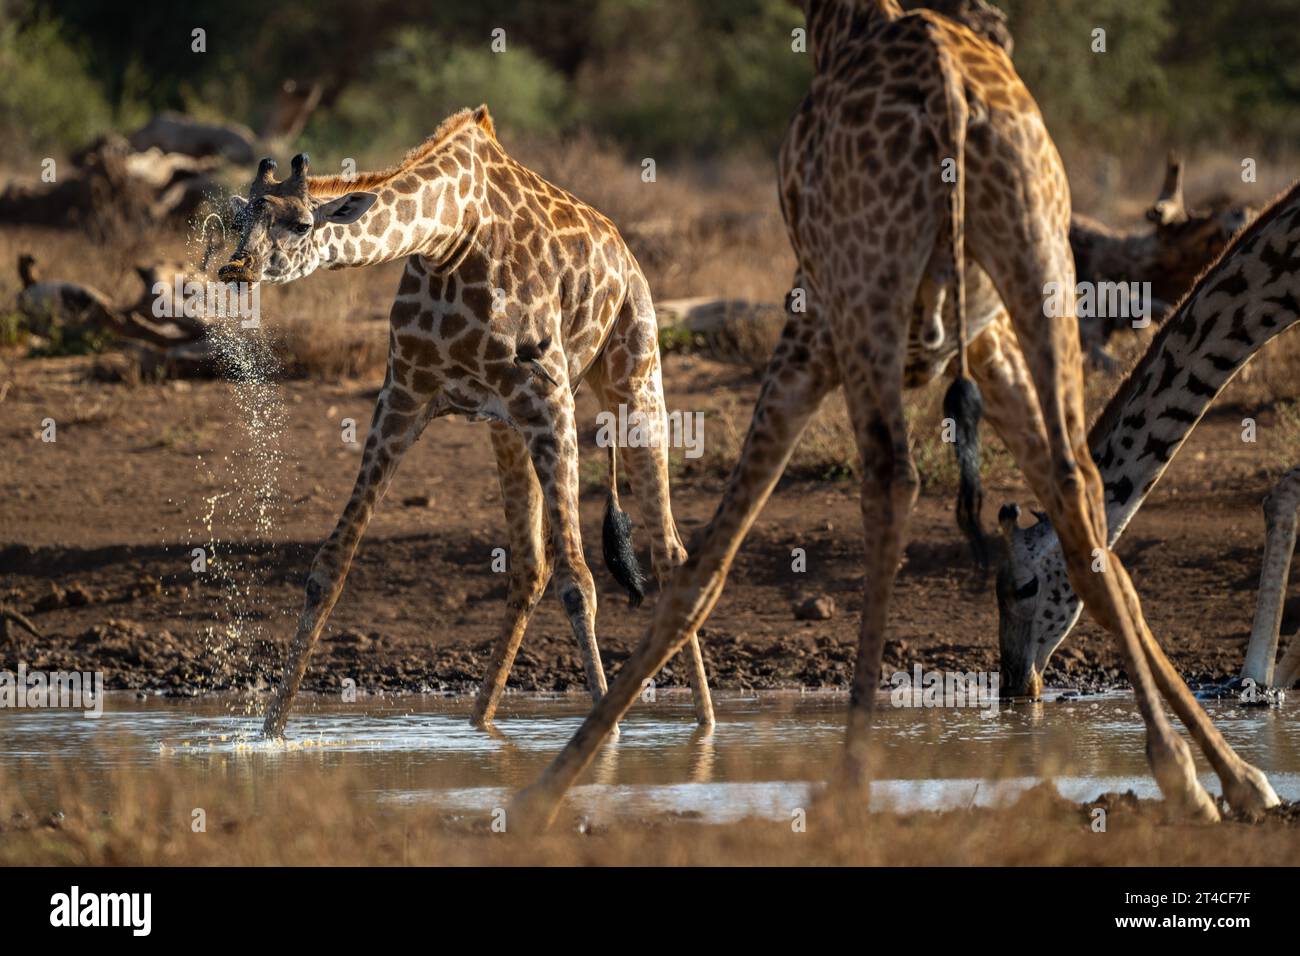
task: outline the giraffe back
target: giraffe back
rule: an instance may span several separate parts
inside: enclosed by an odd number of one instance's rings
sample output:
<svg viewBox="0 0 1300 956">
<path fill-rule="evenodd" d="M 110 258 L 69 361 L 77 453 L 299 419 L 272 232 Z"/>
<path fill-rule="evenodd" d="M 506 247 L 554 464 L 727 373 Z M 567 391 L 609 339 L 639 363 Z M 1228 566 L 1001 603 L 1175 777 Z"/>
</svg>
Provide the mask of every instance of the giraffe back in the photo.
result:
<svg viewBox="0 0 1300 956">
<path fill-rule="evenodd" d="M 1036 107 L 1001 47 L 930 11 L 920 10 L 902 16 L 882 17 L 868 24 L 846 22 L 846 33 L 826 48 L 825 61 L 792 121 L 779 158 L 782 208 L 802 274 L 817 290 L 821 269 L 832 269 L 837 276 L 852 275 L 854 266 L 845 249 L 888 258 L 910 233 L 929 228 L 935 237 L 934 260 L 925 277 L 951 282 L 951 270 L 936 269 L 950 216 L 944 162 L 965 188 L 964 227 L 978 229 L 998 216 L 1013 214 L 984 182 L 1004 175 L 1018 145 L 1027 141 L 1045 154 L 1045 165 L 1057 170 L 1051 193 L 1059 211 L 1068 216 L 1068 191 L 1059 160 Z M 938 375 L 958 352 L 957 310 L 946 309 L 938 334 L 930 325 L 928 290 L 923 282 L 908 330 L 904 373 L 907 386 L 922 385 Z M 966 258 L 966 275 L 974 276 L 966 336 L 973 339 L 996 318 L 1001 304 L 973 258 Z M 965 154 L 954 149 L 947 129 L 952 96 L 961 97 Z"/>
<path fill-rule="evenodd" d="M 411 255 L 391 313 L 392 373 L 401 384 L 423 393 L 442 388 L 454 411 L 500 411 L 498 400 L 510 411 L 512 400 L 527 405 L 532 374 L 515 360 L 523 355 L 560 347 L 571 383 L 577 383 L 606 343 L 632 289 L 649 300 L 639 266 L 613 223 L 601 213 L 510 157 L 494 138 L 470 127 L 444 150 L 416 164 L 391 189 L 413 188 L 422 178 L 452 178 L 464 203 L 463 239 L 440 255 Z"/>
</svg>

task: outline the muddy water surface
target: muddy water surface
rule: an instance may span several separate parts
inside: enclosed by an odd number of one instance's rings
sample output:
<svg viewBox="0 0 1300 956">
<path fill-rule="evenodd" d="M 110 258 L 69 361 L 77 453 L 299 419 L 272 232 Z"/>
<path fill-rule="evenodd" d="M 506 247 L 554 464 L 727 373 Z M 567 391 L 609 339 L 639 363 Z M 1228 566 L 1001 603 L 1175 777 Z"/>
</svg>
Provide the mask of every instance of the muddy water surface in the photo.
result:
<svg viewBox="0 0 1300 956">
<path fill-rule="evenodd" d="M 259 721 L 245 701 L 216 697 L 180 701 L 109 693 L 100 719 L 58 710 L 0 710 L 0 769 L 8 787 L 19 786 L 37 801 L 48 795 L 53 767 L 106 782 L 110 775 L 137 774 L 144 780 L 164 768 L 270 793 L 304 769 L 352 769 L 376 802 L 391 805 L 425 802 L 474 816 L 504 805 L 512 791 L 532 781 L 569 737 L 588 708 L 585 696 L 510 695 L 503 702 L 495 734 L 468 725 L 469 699 L 411 696 L 346 703 L 323 697 L 301 699 L 284 743 L 258 739 Z M 660 693 L 655 702 L 639 702 L 625 721 L 621 738 L 601 753 L 572 797 L 575 808 L 597 819 L 620 813 L 677 812 L 723 822 L 750 814 L 785 819 L 833 769 L 841 746 L 847 699 L 843 694 L 778 692 L 717 697 L 718 726 L 708 735 L 694 729 L 689 695 Z M 1116 694 L 1069 699 L 1050 694 L 1043 703 L 1003 705 L 993 713 L 976 709 L 894 708 L 882 693 L 877 722 L 882 753 L 873 787 L 873 807 L 931 809 L 993 803 L 1047 778 L 1068 798 L 1085 802 L 1104 792 L 1133 789 L 1140 796 L 1158 795 L 1143 756 L 1144 734 L 1130 694 Z M 1265 770 L 1282 799 L 1300 800 L 1300 707 L 1294 697 L 1277 708 L 1246 708 L 1234 702 L 1207 702 L 1211 715 L 1238 752 Z M 1219 784 L 1202 761 L 1202 781 L 1215 794 Z"/>
</svg>

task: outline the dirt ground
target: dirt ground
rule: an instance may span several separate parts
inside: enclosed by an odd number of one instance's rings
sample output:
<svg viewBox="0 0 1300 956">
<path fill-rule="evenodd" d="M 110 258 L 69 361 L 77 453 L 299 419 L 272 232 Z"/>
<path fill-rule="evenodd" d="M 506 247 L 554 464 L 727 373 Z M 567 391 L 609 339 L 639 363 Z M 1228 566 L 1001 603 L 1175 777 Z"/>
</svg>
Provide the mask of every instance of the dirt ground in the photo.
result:
<svg viewBox="0 0 1300 956">
<path fill-rule="evenodd" d="M 249 409 L 228 381 L 128 385 L 94 380 L 91 357 L 34 359 L 10 349 L 0 379 L 0 601 L 27 614 L 45 636 L 40 641 L 11 625 L 0 647 L 0 667 L 101 669 L 110 687 L 184 693 L 257 684 L 275 675 L 296 616 L 308 566 L 350 492 L 360 452 L 343 444 L 339 422 L 351 417 L 363 438 L 379 376 L 368 382 L 285 381 L 272 390 L 268 408 L 283 400 L 283 428 L 270 443 L 248 432 Z M 457 419 L 433 423 L 401 468 L 371 526 L 307 675 L 307 688 L 325 691 L 350 676 L 364 689 L 469 691 L 479 679 L 502 616 L 507 576 L 493 571 L 493 548 L 506 547 L 500 498 L 486 428 Z M 1189 681 L 1219 680 L 1238 672 L 1250 625 L 1264 539 L 1260 500 L 1281 470 L 1273 410 L 1220 403 L 1197 429 L 1117 549 L 1135 576 L 1153 629 Z M 782 482 L 741 551 L 725 594 L 701 635 L 710 678 L 719 687 L 847 686 L 855 652 L 862 543 L 854 479 Z M 885 667 L 997 668 L 996 611 L 991 583 L 970 566 L 946 489 L 929 487 L 920 500 L 892 615 Z M 590 424 L 584 438 L 584 539 L 600 591 L 599 636 L 607 667 L 615 671 L 643 632 L 650 603 L 633 612 L 599 559 L 604 473 Z M 721 395 L 741 428 L 758 390 L 754 374 L 695 355 L 669 355 L 664 362 L 669 409 L 707 409 L 705 443 L 727 426 Z M 557 600 L 549 593 L 534 617 L 510 684 L 527 690 L 562 690 L 582 684 L 580 658 Z M 1055 658 L 1047 683 L 1078 688 L 1124 683 L 1117 655 L 1099 629 L 1085 618 Z M 673 480 L 673 505 L 686 539 L 707 520 L 721 492 L 720 473 L 687 465 Z M 1005 500 L 1032 501 L 1012 470 L 991 474 L 986 491 L 986 524 Z M 808 595 L 832 597 L 836 610 L 829 620 L 797 621 L 793 608 Z M 273 491 L 261 495 L 269 521 L 256 515 L 257 462 L 275 456 Z M 204 575 L 192 571 L 193 550 L 216 539 L 215 560 Z M 1259 416 L 1260 445 L 1242 444 L 1239 424 L 1244 414 Z M 595 407 L 584 391 L 578 420 L 594 424 Z M 806 549 L 807 572 L 792 572 L 793 548 Z M 41 441 L 42 421 L 57 422 L 57 441 Z M 1300 605 L 1289 601 L 1284 634 L 1294 629 Z M 660 684 L 681 684 L 686 676 L 672 665 Z M 637 534 L 644 561 L 649 541 Z"/>
</svg>

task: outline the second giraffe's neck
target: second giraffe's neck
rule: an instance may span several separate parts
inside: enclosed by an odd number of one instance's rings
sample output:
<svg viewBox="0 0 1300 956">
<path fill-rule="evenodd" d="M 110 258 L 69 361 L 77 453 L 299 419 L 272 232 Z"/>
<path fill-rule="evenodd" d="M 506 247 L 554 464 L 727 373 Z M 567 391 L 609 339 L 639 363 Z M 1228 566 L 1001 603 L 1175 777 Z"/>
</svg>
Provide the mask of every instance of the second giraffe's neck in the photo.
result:
<svg viewBox="0 0 1300 956">
<path fill-rule="evenodd" d="M 850 39 L 863 35 L 879 23 L 894 19 L 904 14 L 897 0 L 806 0 L 804 5 L 810 46 L 818 72 L 826 68 L 835 50 L 844 46 Z"/>
<path fill-rule="evenodd" d="M 1089 443 L 1105 487 L 1110 544 L 1114 543 L 1211 403 L 1230 380 L 1268 341 L 1300 320 L 1300 271 L 1293 267 L 1300 244 L 1300 189 L 1298 185 L 1241 234 L 1166 322 L 1140 362 L 1126 378 L 1089 433 Z"/>
</svg>

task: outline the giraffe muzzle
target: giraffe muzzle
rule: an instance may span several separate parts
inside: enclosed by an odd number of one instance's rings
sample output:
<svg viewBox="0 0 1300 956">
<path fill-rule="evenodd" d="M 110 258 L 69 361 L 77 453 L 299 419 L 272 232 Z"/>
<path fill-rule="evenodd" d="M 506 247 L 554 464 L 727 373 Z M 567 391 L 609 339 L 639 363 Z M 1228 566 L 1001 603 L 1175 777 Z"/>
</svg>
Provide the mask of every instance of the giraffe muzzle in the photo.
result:
<svg viewBox="0 0 1300 956">
<path fill-rule="evenodd" d="M 218 280 L 222 282 L 257 282 L 260 269 L 255 273 L 253 260 L 248 256 L 233 258 L 218 270 Z"/>
<path fill-rule="evenodd" d="M 1004 663 L 1000 670 L 999 697 L 1006 699 L 1023 699 L 1036 700 L 1041 699 L 1044 679 L 1032 663 L 1024 667 L 1009 667 Z"/>
</svg>

